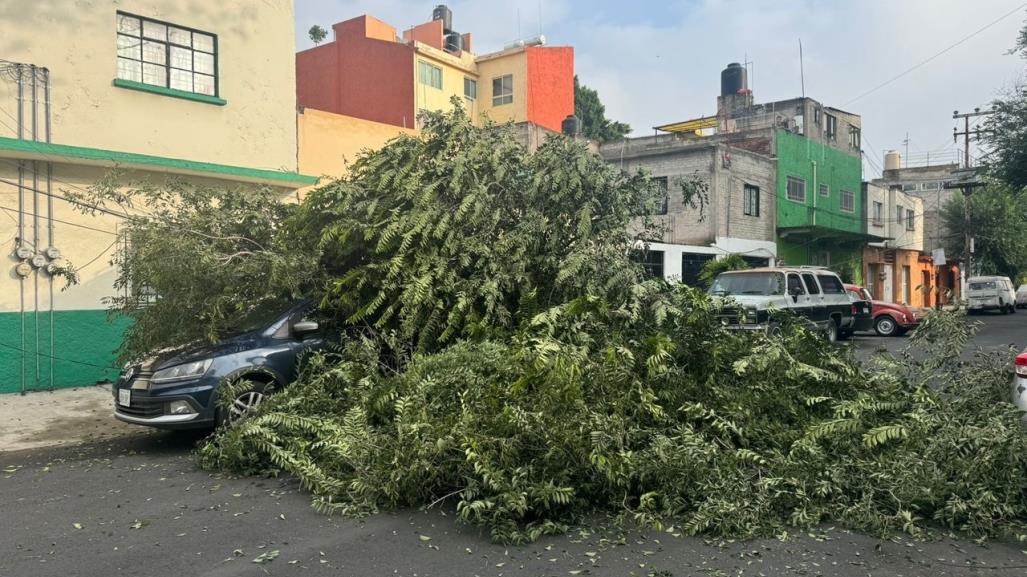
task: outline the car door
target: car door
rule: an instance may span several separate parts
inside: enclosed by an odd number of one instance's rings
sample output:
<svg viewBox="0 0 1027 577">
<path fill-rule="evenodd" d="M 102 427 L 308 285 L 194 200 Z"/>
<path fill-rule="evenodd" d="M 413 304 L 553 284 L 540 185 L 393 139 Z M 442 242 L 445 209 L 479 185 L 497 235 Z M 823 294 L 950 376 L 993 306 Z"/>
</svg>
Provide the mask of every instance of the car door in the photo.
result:
<svg viewBox="0 0 1027 577">
<path fill-rule="evenodd" d="M 855 320 L 854 310 L 843 283 L 834 273 L 825 272 L 816 275 L 818 281 L 822 290 L 822 296 L 824 300 L 826 318 L 830 318 L 833 314 L 839 316 L 841 327 L 846 328 L 851 327 Z"/>
<path fill-rule="evenodd" d="M 795 273 L 787 273 L 787 292 L 790 297 L 788 300 L 788 308 L 794 312 L 804 317 L 808 316 L 806 312 L 810 304 L 810 298 L 799 275 Z"/>
<path fill-rule="evenodd" d="M 824 301 L 824 296 L 814 274 L 810 273 L 802 273 L 803 284 L 809 294 L 808 299 L 808 307 L 806 313 L 809 319 L 819 326 L 823 325 L 827 318 L 827 308 Z"/>
</svg>

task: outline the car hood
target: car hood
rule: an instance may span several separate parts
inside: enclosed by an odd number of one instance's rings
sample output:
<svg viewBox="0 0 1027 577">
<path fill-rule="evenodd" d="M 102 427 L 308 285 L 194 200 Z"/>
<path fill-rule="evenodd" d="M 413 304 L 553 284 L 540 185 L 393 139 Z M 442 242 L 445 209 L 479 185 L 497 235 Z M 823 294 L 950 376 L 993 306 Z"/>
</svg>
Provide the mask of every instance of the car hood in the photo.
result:
<svg viewBox="0 0 1027 577">
<path fill-rule="evenodd" d="M 162 351 L 142 364 L 144 368 L 155 371 L 174 366 L 191 362 L 213 358 L 230 354 L 253 348 L 260 335 L 260 331 L 254 331 L 226 338 L 214 343 L 193 343 L 173 349 Z"/>
<path fill-rule="evenodd" d="M 726 296 L 714 296 L 714 301 L 720 304 L 725 304 L 730 301 L 740 306 L 747 307 L 753 307 L 759 309 L 766 309 L 771 307 L 782 308 L 788 307 L 791 301 L 788 296 L 780 295 L 728 295 Z"/>
</svg>

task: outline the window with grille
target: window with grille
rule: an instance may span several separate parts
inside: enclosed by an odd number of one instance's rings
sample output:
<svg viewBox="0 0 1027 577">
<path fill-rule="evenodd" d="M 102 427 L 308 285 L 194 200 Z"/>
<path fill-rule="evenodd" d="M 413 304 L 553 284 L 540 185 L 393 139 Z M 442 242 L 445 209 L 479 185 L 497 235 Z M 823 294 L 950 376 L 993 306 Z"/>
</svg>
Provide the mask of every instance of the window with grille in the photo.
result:
<svg viewBox="0 0 1027 577">
<path fill-rule="evenodd" d="M 904 207 L 898 206 L 896 209 L 896 215 L 895 224 L 902 223 L 904 219 L 904 211 L 905 211 Z"/>
<path fill-rule="evenodd" d="M 798 178 L 789 176 L 787 179 L 787 184 L 786 197 L 790 200 L 803 203 L 806 201 L 805 180 Z"/>
<path fill-rule="evenodd" d="M 874 201 L 873 204 L 873 213 L 872 215 L 873 221 L 872 221 L 875 226 L 881 226 L 883 219 L 883 203 Z"/>
<path fill-rule="evenodd" d="M 418 78 L 420 83 L 438 89 L 442 90 L 442 69 L 424 61 L 418 61 Z"/>
<path fill-rule="evenodd" d="M 842 190 L 840 194 L 840 207 L 842 211 L 851 213 L 855 211 L 855 194 L 851 191 Z"/>
<path fill-rule="evenodd" d="M 650 250 L 638 251 L 634 254 L 634 260 L 643 266 L 645 276 L 651 278 L 656 278 L 660 279 L 664 278 L 664 251 Z"/>
<path fill-rule="evenodd" d="M 464 95 L 467 99 L 472 100 L 477 100 L 477 83 L 475 79 L 468 78 L 464 77 Z"/>
<path fill-rule="evenodd" d="M 906 229 L 910 231 L 915 230 L 915 218 L 913 210 L 907 209 L 906 212 Z"/>
<path fill-rule="evenodd" d="M 509 104 L 513 103 L 513 82 L 512 75 L 506 75 L 492 79 L 492 102 L 493 106 Z"/>
<path fill-rule="evenodd" d="M 666 215 L 668 211 L 669 184 L 667 176 L 665 176 L 651 178 L 657 189 L 654 204 L 647 213 L 651 215 Z"/>
<path fill-rule="evenodd" d="M 819 192 L 820 196 L 825 197 L 829 197 L 830 193 L 829 185 L 825 184 L 820 184 L 819 187 Z"/>
<path fill-rule="evenodd" d="M 825 135 L 827 139 L 832 140 L 836 139 L 837 133 L 837 117 L 833 115 L 829 114 L 825 114 L 826 124 Z"/>
<path fill-rule="evenodd" d="M 759 217 L 760 215 L 760 189 L 756 186 L 746 184 L 743 188 L 743 211 L 744 215 Z"/>
<path fill-rule="evenodd" d="M 218 48 L 216 35 L 161 21 L 122 12 L 117 12 L 117 78 L 176 90 L 217 97 L 219 92 L 218 75 Z"/>
</svg>

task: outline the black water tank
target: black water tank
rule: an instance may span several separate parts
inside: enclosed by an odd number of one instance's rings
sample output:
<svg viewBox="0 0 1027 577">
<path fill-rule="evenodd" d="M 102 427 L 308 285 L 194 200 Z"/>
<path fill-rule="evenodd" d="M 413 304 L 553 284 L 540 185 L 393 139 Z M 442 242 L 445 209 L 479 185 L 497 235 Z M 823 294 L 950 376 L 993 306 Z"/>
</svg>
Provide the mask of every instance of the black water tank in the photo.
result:
<svg viewBox="0 0 1027 577">
<path fill-rule="evenodd" d="M 441 4 L 434 7 L 432 18 L 433 21 L 440 20 L 443 22 L 444 31 L 448 32 L 452 30 L 452 11 L 445 5 Z"/>
<path fill-rule="evenodd" d="M 450 32 L 445 35 L 445 50 L 451 52 L 459 52 L 463 50 L 463 38 L 461 34 L 456 32 Z"/>
<path fill-rule="evenodd" d="M 561 132 L 565 135 L 575 137 L 579 135 L 580 131 L 580 123 L 579 118 L 572 114 L 567 116 L 561 123 Z"/>
<path fill-rule="evenodd" d="M 747 88 L 747 70 L 739 63 L 730 63 L 721 73 L 721 96 L 735 95 L 741 90 Z"/>
</svg>

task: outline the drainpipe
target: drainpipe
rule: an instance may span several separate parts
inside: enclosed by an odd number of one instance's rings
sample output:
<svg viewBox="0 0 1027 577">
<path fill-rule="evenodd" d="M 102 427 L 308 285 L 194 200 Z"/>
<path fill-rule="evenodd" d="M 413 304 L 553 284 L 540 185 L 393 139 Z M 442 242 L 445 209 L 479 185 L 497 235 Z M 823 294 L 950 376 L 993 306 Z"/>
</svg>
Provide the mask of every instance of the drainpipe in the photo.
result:
<svg viewBox="0 0 1027 577">
<path fill-rule="evenodd" d="M 817 161 L 811 161 L 812 165 L 812 191 L 813 199 L 812 226 L 816 227 L 816 218 L 817 200 L 819 194 L 817 180 Z"/>
<path fill-rule="evenodd" d="M 33 212 L 33 252 L 37 254 L 40 246 L 39 194 L 38 163 L 33 159 L 32 164 Z M 39 380 L 39 272 L 36 268 L 33 273 L 34 293 L 34 328 L 35 376 L 34 385 L 38 386 Z M 37 90 L 37 69 L 35 65 L 30 65 L 31 78 L 31 137 L 33 142 L 38 141 L 37 112 L 38 99 Z"/>
<path fill-rule="evenodd" d="M 54 332 L 54 280 L 52 275 L 48 275 L 49 303 L 49 335 L 50 339 L 49 354 L 49 388 L 54 389 L 54 359 L 55 355 L 54 346 L 55 341 Z M 48 232 L 48 249 L 55 247 L 54 232 L 52 182 L 52 163 L 47 162 L 46 169 L 47 216 Z M 49 144 L 51 140 L 51 117 L 50 73 L 48 68 L 43 68 L 44 90 L 44 118 L 45 126 L 44 130 L 45 142 Z"/>
<path fill-rule="evenodd" d="M 26 363 L 25 352 L 26 338 L 25 315 L 25 278 L 19 275 L 20 309 L 19 315 L 21 338 L 20 388 L 21 392 L 25 393 L 25 377 Z M 24 201 L 24 161 L 18 161 L 18 249 L 23 248 L 25 244 Z M 24 135 L 24 89 L 23 64 L 17 64 L 17 137 L 20 141 Z"/>
</svg>

